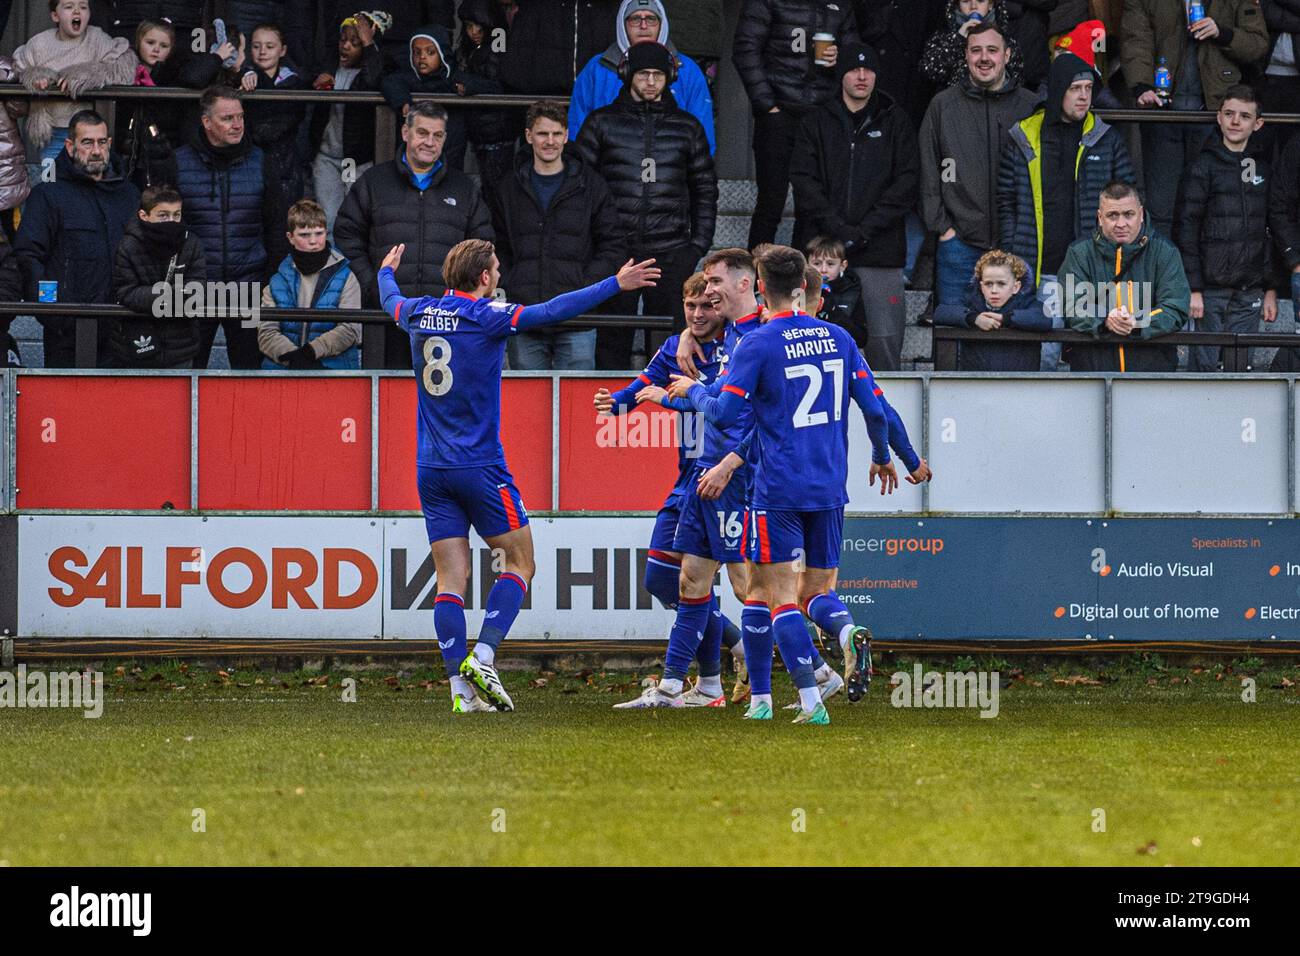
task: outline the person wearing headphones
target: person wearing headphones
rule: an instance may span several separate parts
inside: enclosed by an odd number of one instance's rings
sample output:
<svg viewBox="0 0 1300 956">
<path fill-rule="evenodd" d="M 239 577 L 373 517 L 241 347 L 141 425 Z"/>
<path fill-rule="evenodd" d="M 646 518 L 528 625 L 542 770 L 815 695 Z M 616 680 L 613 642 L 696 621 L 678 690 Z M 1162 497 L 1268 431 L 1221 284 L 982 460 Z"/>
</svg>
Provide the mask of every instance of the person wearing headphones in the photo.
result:
<svg viewBox="0 0 1300 956">
<path fill-rule="evenodd" d="M 682 300 L 676 293 L 712 243 L 717 213 L 718 189 L 714 164 L 705 132 L 698 119 L 679 108 L 669 88 L 676 79 L 676 61 L 669 49 L 655 41 L 633 44 L 619 70 L 624 84 L 614 102 L 589 114 L 574 145 L 584 163 L 600 172 L 610 187 L 627 242 L 629 256 L 655 259 L 662 272 L 662 281 L 653 287 L 622 294 L 611 301 L 610 310 L 616 314 L 636 314 L 639 300 L 645 315 L 673 315 L 675 333 L 685 327 Z M 597 333 L 596 369 L 631 370 L 635 329 L 601 329 Z M 647 340 L 645 351 L 651 355 L 667 335 L 662 333 Z"/>
</svg>

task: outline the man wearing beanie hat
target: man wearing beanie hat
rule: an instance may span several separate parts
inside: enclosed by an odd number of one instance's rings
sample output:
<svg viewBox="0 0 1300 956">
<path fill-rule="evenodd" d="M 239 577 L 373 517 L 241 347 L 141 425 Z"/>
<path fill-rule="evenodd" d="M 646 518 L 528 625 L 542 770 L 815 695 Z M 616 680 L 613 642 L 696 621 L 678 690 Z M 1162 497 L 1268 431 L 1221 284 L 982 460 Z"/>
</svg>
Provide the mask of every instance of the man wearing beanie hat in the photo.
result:
<svg viewBox="0 0 1300 956">
<path fill-rule="evenodd" d="M 1035 112 L 1012 128 L 1001 161 L 998 183 L 998 227 L 1000 248 L 1020 256 L 1029 266 L 1046 302 L 1059 301 L 1055 278 L 1070 244 L 1094 232 L 1100 192 L 1109 181 L 1135 183 L 1135 174 L 1121 134 L 1090 111 L 1097 75 L 1090 65 L 1074 53 L 1061 53 L 1049 68 L 1046 98 Z M 1060 350 L 1059 343 L 1044 346 L 1044 370 L 1055 370 Z M 1055 328 L 1064 327 L 1058 310 L 1052 316 Z"/>
<path fill-rule="evenodd" d="M 866 358 L 876 371 L 900 369 L 905 318 L 903 268 L 906 257 L 905 218 L 917 199 L 919 183 L 919 154 L 916 133 L 905 111 L 875 86 L 880 66 L 878 53 L 871 47 L 854 41 L 840 48 L 835 68 L 841 95 L 804 117 L 791 159 L 790 178 L 795 191 L 796 213 L 794 245 L 801 248 L 818 235 L 844 242 L 847 260 L 861 281 L 868 333 Z"/>
<path fill-rule="evenodd" d="M 629 47 L 623 86 L 613 103 L 595 110 L 587 117 L 575 144 L 582 161 L 606 178 L 626 232 L 629 255 L 656 259 L 663 277 L 655 287 L 623 294 L 611 301 L 610 308 L 621 314 L 637 314 L 638 298 L 646 315 L 673 315 L 675 332 L 684 328 L 683 304 L 678 292 L 712 242 L 717 212 L 718 186 L 706 132 L 696 118 L 678 107 L 667 86 L 674 64 L 673 53 L 657 42 L 642 42 Z M 630 368 L 634 329 L 599 329 L 597 335 L 596 368 L 621 370 Z M 658 345 L 648 341 L 647 352 Z"/>
<path fill-rule="evenodd" d="M 589 60 L 576 79 L 569 105 L 568 127 L 575 136 L 591 111 L 614 101 L 623 85 L 618 69 L 630 48 L 646 41 L 664 45 L 673 55 L 677 65 L 676 78 L 669 87 L 679 106 L 702 122 L 712 150 L 716 149 L 712 99 L 706 78 L 696 63 L 676 49 L 670 40 L 668 16 L 661 0 L 622 0 L 617 16 L 615 41 L 601 54 Z"/>
</svg>

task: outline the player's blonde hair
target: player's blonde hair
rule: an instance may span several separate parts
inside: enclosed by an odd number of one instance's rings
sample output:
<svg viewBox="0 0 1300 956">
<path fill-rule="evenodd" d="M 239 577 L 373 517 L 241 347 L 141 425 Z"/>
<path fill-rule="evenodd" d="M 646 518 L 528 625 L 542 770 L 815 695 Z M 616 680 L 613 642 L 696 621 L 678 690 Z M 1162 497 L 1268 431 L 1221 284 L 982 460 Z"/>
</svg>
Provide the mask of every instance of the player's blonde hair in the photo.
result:
<svg viewBox="0 0 1300 956">
<path fill-rule="evenodd" d="M 449 288 L 464 292 L 471 292 L 478 288 L 483 272 L 490 270 L 495 253 L 493 243 L 482 239 L 467 239 L 456 244 L 446 255 L 442 268 L 444 281 Z"/>
<path fill-rule="evenodd" d="M 703 272 L 695 272 L 684 281 L 682 289 L 682 294 L 683 300 L 698 297 L 704 295 L 707 287 L 707 278 Z"/>
</svg>

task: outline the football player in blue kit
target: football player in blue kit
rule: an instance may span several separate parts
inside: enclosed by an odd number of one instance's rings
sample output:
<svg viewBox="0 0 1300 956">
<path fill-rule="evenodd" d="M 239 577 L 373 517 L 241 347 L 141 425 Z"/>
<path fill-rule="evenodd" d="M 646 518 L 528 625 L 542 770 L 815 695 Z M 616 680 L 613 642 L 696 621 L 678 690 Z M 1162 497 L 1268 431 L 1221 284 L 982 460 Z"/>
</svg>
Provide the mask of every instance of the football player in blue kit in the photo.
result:
<svg viewBox="0 0 1300 956">
<path fill-rule="evenodd" d="M 662 387 L 679 371 L 674 358 L 678 336 L 670 336 L 638 377 L 614 394 L 601 387 L 592 400 L 599 415 L 622 415 L 653 393 L 662 405 L 677 410 L 679 475 L 656 517 L 645 568 L 644 588 L 666 607 L 677 610 L 682 569 L 682 554 L 674 543 L 683 506 L 698 475 L 702 449 L 704 419 L 685 400 L 668 401 Z M 711 602 L 707 626 L 696 655 L 701 681 L 679 698 L 684 706 L 725 706 L 721 688 L 721 648 L 725 643 L 743 671 L 744 658 L 739 629 L 722 612 L 716 598 Z M 699 367 L 707 382 L 715 378 L 723 357 L 723 320 L 706 293 L 706 280 L 702 273 L 695 273 L 683 283 L 683 304 L 687 327 L 706 350 Z"/>
<path fill-rule="evenodd" d="M 515 333 L 561 322 L 587 312 L 618 293 L 653 286 L 661 273 L 652 259 L 637 263 L 630 260 L 618 273 L 590 286 L 529 307 L 495 300 L 500 265 L 491 243 L 480 239 L 462 240 L 448 252 L 441 269 L 448 288 L 446 296 L 402 297 L 394 276 L 405 246 L 394 246 L 383 260 L 378 277 L 382 306 L 410 336 L 413 366 L 419 382 L 417 473 L 419 495 L 435 565 L 437 595 L 434 612 L 434 628 L 451 680 L 454 713 L 515 708 L 494 666 L 495 652 L 519 612 L 534 572 L 533 544 L 525 508 L 506 464 L 500 437 L 501 376 L 507 339 Z M 468 655 L 463 595 L 472 566 L 468 535 L 471 526 L 504 561 L 504 568 L 488 595 L 485 620 L 472 655 Z"/>
<path fill-rule="evenodd" d="M 903 432 L 902 423 L 882 399 L 869 368 L 847 331 L 793 310 L 794 300 L 805 287 L 806 260 L 799 251 L 775 245 L 756 257 L 760 289 L 767 307 L 764 324 L 745 338 L 730 359 L 726 382 L 716 398 L 691 378 L 676 376 L 668 392 L 675 397 L 685 397 L 712 422 L 723 427 L 736 422 L 751 404 L 756 424 L 751 452 L 754 474 L 747 526 L 747 555 L 754 565 L 751 592 L 762 595 L 771 610 L 771 630 L 799 694 L 801 707 L 795 723 L 829 724 L 829 715 L 821 699 L 813 671 L 813 649 L 801 608 L 824 630 L 837 635 L 845 652 L 847 673 L 853 677 L 855 625 L 847 609 L 831 589 L 841 548 L 848 467 L 848 405 L 851 399 L 862 409 L 872 446 L 871 485 L 880 478 L 883 493 L 893 493 L 898 478 L 890 457 L 891 426 Z M 930 471 L 923 459 L 906 462 L 912 484 L 930 479 Z"/>
</svg>

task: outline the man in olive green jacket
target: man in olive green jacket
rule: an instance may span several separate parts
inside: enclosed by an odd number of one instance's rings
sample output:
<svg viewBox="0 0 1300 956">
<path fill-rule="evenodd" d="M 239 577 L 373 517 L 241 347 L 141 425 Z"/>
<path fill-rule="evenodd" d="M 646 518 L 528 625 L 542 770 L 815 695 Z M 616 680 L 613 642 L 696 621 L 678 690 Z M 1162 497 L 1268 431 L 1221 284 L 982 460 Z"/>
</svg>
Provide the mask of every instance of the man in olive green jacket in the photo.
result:
<svg viewBox="0 0 1300 956">
<path fill-rule="evenodd" d="M 1126 0 L 1122 23 L 1122 62 L 1125 79 L 1139 108 L 1218 111 L 1228 88 L 1247 81 L 1246 72 L 1269 53 L 1270 39 L 1257 0 L 1203 0 L 1205 17 L 1190 24 L 1185 0 Z M 1147 206 L 1153 226 L 1163 235 L 1170 236 L 1179 176 L 1199 152 L 1204 140 L 1215 129 L 1214 125 L 1152 122 L 1142 125 L 1142 144 Z M 1172 93 L 1165 99 L 1156 93 L 1155 72 L 1162 56 L 1172 80 Z"/>
<path fill-rule="evenodd" d="M 1153 339 L 1185 327 L 1190 307 L 1190 290 L 1177 247 L 1149 227 L 1135 186 L 1113 181 L 1102 190 L 1099 202 L 1097 232 L 1070 245 L 1059 275 L 1064 300 L 1061 304 L 1068 327 L 1100 338 L 1104 332 L 1113 344 L 1101 346 L 1071 345 L 1065 353 L 1073 371 L 1145 371 L 1172 372 L 1177 370 L 1177 348 L 1172 345 L 1125 346 L 1124 341 Z"/>
</svg>

